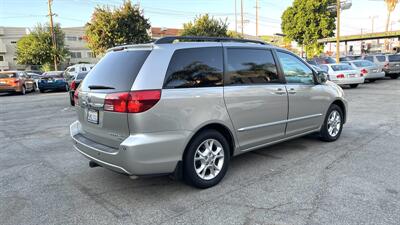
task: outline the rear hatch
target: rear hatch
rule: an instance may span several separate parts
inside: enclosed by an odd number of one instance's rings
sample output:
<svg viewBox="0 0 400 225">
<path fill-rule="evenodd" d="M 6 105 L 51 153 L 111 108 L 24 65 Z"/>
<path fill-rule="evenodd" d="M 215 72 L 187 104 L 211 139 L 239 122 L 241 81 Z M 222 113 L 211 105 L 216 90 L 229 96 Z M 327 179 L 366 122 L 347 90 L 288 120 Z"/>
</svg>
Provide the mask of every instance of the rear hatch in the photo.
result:
<svg viewBox="0 0 400 225">
<path fill-rule="evenodd" d="M 400 54 L 396 54 L 398 55 L 390 55 L 388 56 L 389 64 L 389 70 L 400 71 Z"/>
<path fill-rule="evenodd" d="M 111 105 L 104 101 L 124 93 L 129 92 L 142 66 L 150 53 L 149 49 L 143 50 L 139 50 L 133 50 L 113 51 L 106 54 L 87 75 L 79 87 L 79 101 L 77 109 L 79 120 L 82 126 L 83 133 L 81 135 L 88 139 L 106 146 L 114 148 L 118 148 L 122 141 L 126 139 L 129 135 L 128 117 L 128 113 L 124 112 L 118 112 L 120 105 Z"/>
<path fill-rule="evenodd" d="M 16 86 L 18 85 L 17 74 L 15 73 L 9 72 L 11 73 L 0 73 L 0 87 L 5 87 Z"/>
</svg>

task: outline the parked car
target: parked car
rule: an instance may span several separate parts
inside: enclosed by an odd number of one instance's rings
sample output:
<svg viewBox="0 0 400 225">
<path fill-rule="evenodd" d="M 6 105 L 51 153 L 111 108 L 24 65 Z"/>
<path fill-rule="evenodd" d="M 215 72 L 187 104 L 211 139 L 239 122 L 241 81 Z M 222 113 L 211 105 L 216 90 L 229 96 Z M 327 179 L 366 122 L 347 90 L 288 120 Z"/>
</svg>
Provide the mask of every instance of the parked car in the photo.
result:
<svg viewBox="0 0 400 225">
<path fill-rule="evenodd" d="M 75 93 L 76 100 L 75 105 L 78 116 L 78 120 L 70 125 L 70 132 L 75 149 L 90 160 L 90 167 L 101 166 L 133 177 L 158 174 L 181 174 L 187 183 L 200 188 L 206 188 L 217 184 L 224 176 L 228 168 L 230 159 L 234 156 L 280 142 L 312 133 L 318 133 L 323 141 L 334 141 L 339 138 L 347 116 L 347 104 L 342 88 L 327 80 L 324 73 L 317 73 L 304 61 L 296 55 L 286 50 L 258 41 L 220 38 L 178 37 L 164 37 L 151 44 L 129 45 L 110 49 L 98 64 L 91 70 Z"/>
<path fill-rule="evenodd" d="M 43 72 L 39 70 L 27 70 L 24 72 L 28 73 L 32 73 L 40 75 L 44 74 L 43 73 Z"/>
<path fill-rule="evenodd" d="M 69 90 L 69 86 L 63 76 L 63 71 L 51 71 L 49 72 L 44 72 L 38 83 L 38 87 L 41 93 L 42 93 L 49 90 L 58 91 L 62 90 L 63 91 L 67 91 Z"/>
<path fill-rule="evenodd" d="M 386 55 L 368 55 L 363 57 L 364 60 L 367 60 L 377 65 L 378 65 L 379 69 L 383 70 L 385 66 L 388 67 L 388 60 Z"/>
<path fill-rule="evenodd" d="M 36 89 L 36 85 L 33 79 L 29 78 L 29 76 L 23 71 L 3 71 L 1 72 L 0 73 L 0 92 L 12 92 L 19 93 L 23 95 L 25 95 L 27 91 L 34 92 Z"/>
<path fill-rule="evenodd" d="M 339 85 L 348 85 L 352 88 L 356 88 L 360 84 L 364 83 L 365 79 L 361 73 L 350 65 L 344 63 L 341 63 L 337 64 L 332 64 L 320 65 L 320 68 L 327 72 L 329 75 L 329 79 L 333 82 Z"/>
<path fill-rule="evenodd" d="M 386 75 L 392 79 L 397 79 L 400 75 L 400 54 L 393 54 L 391 55 L 386 55 L 387 59 L 387 63 L 384 67 L 383 69 Z"/>
<path fill-rule="evenodd" d="M 365 60 L 353 60 L 355 61 L 351 61 L 345 62 L 348 64 L 359 71 L 359 73 L 363 76 L 365 80 L 367 80 L 371 82 L 375 82 L 376 80 L 381 79 L 385 77 L 385 72 L 382 71 L 379 67 L 379 66 L 369 61 Z"/>
<path fill-rule="evenodd" d="M 68 80 L 72 80 L 81 72 L 88 72 L 96 65 L 92 64 L 74 64 L 76 65 L 69 66 L 65 71 L 64 75 Z"/>
<path fill-rule="evenodd" d="M 89 72 L 80 72 L 71 82 L 67 82 L 69 83 L 69 89 L 70 103 L 73 107 L 75 105 L 74 96 L 75 91 L 78 86 L 80 85 L 81 81 L 85 78 L 88 73 Z"/>
<path fill-rule="evenodd" d="M 37 89 L 39 85 L 38 83 L 40 79 L 42 76 L 42 75 L 31 72 L 27 72 L 27 74 L 30 78 L 34 80 L 36 87 Z"/>
<path fill-rule="evenodd" d="M 329 64 L 336 63 L 336 60 L 330 57 L 315 57 L 306 61 L 311 65 L 317 66 L 323 64 Z"/>
<path fill-rule="evenodd" d="M 342 62 L 346 62 L 356 60 L 362 59 L 362 56 L 358 55 L 353 55 L 349 56 L 351 55 L 348 56 L 340 57 L 339 61 Z"/>
</svg>

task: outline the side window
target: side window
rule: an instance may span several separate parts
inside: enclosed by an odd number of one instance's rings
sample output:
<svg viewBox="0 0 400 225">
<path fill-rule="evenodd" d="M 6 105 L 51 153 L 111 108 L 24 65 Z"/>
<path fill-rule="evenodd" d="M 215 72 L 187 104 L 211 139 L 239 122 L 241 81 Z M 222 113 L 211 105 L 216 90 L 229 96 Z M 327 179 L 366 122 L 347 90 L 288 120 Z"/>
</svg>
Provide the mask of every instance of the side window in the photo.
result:
<svg viewBox="0 0 400 225">
<path fill-rule="evenodd" d="M 74 72 L 75 70 L 75 68 L 73 67 L 71 68 L 70 68 L 68 72 Z"/>
<path fill-rule="evenodd" d="M 87 71 L 86 67 L 82 67 L 81 69 L 83 72 Z"/>
<path fill-rule="evenodd" d="M 385 62 L 386 61 L 386 57 L 384 56 L 376 56 L 377 60 L 380 62 Z"/>
<path fill-rule="evenodd" d="M 314 83 L 313 73 L 311 69 L 299 59 L 296 57 L 290 54 L 278 51 L 277 54 L 282 66 L 285 77 L 287 82 L 290 83 L 315 84 Z"/>
<path fill-rule="evenodd" d="M 319 67 L 320 67 L 322 71 L 326 72 L 330 71 L 329 70 L 328 66 L 324 65 L 320 65 Z"/>
<path fill-rule="evenodd" d="M 227 48 L 227 68 L 226 68 L 228 79 L 228 84 L 237 85 L 260 84 L 279 82 L 279 77 L 277 72 L 277 68 L 271 51 L 262 49 L 251 49 L 231 48 Z"/>
<path fill-rule="evenodd" d="M 223 86 L 223 56 L 222 47 L 211 47 L 209 48 L 196 48 L 176 50 L 171 59 L 165 78 L 164 88 L 183 88 L 206 87 Z"/>
<path fill-rule="evenodd" d="M 370 61 L 370 62 L 374 62 L 373 56 L 367 56 L 363 59 Z"/>
</svg>

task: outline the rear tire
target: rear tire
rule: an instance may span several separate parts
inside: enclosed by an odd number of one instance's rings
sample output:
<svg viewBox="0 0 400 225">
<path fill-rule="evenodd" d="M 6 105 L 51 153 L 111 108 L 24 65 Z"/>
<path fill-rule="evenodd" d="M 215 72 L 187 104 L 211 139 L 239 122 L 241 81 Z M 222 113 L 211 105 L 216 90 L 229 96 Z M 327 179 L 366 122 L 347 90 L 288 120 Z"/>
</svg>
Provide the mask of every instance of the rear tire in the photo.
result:
<svg viewBox="0 0 400 225">
<path fill-rule="evenodd" d="M 398 79 L 400 75 L 398 74 L 391 74 L 389 75 L 391 79 Z"/>
<path fill-rule="evenodd" d="M 20 93 L 21 95 L 25 95 L 26 94 L 26 90 L 25 86 L 22 86 L 21 92 Z"/>
<path fill-rule="evenodd" d="M 338 105 L 334 104 L 329 107 L 329 108 L 326 115 L 323 126 L 321 127 L 320 134 L 320 139 L 323 141 L 329 142 L 336 141 L 340 136 L 342 131 L 344 119 L 342 110 Z"/>
<path fill-rule="evenodd" d="M 369 81 L 370 83 L 374 83 L 377 79 L 370 79 Z"/>
<path fill-rule="evenodd" d="M 215 130 L 205 130 L 195 136 L 189 144 L 183 158 L 183 175 L 184 179 L 188 184 L 198 188 L 209 188 L 219 183 L 225 175 L 229 165 L 230 157 L 230 153 L 229 144 L 225 137 L 222 134 Z"/>
<path fill-rule="evenodd" d="M 73 94 L 70 93 L 69 95 L 70 97 L 70 102 L 71 106 L 75 106 L 74 98 Z"/>
<path fill-rule="evenodd" d="M 46 91 L 42 89 L 38 90 L 41 92 L 39 93 L 44 93 Z"/>
<path fill-rule="evenodd" d="M 350 88 L 357 88 L 359 84 L 350 84 Z"/>
</svg>

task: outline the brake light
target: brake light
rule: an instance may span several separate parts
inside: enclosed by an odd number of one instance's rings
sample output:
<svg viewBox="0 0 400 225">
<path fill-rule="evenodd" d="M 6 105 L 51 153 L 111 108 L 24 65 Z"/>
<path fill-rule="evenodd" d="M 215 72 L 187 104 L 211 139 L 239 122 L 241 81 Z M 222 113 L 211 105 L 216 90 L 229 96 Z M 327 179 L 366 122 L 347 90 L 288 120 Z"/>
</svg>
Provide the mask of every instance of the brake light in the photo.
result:
<svg viewBox="0 0 400 225">
<path fill-rule="evenodd" d="M 146 111 L 153 107 L 161 98 L 161 90 L 146 90 L 142 91 L 134 91 L 130 92 L 112 93 L 107 95 L 104 102 L 104 109 L 105 111 L 134 113 L 138 113 Z"/>
<path fill-rule="evenodd" d="M 20 79 L 16 79 L 15 78 L 14 83 L 18 84 L 20 81 Z"/>
<path fill-rule="evenodd" d="M 73 83 L 70 84 L 70 88 L 71 90 L 75 90 L 76 88 L 76 84 L 75 80 L 71 82 Z"/>
<path fill-rule="evenodd" d="M 368 73 L 368 72 L 365 68 L 361 70 L 361 74 L 359 75 L 363 76 Z"/>
<path fill-rule="evenodd" d="M 388 69 L 389 67 L 389 63 L 386 63 L 384 66 L 384 68 Z"/>
<path fill-rule="evenodd" d="M 340 79 L 341 78 L 345 78 L 345 75 L 343 74 L 338 74 L 340 75 L 335 76 Z"/>
</svg>

